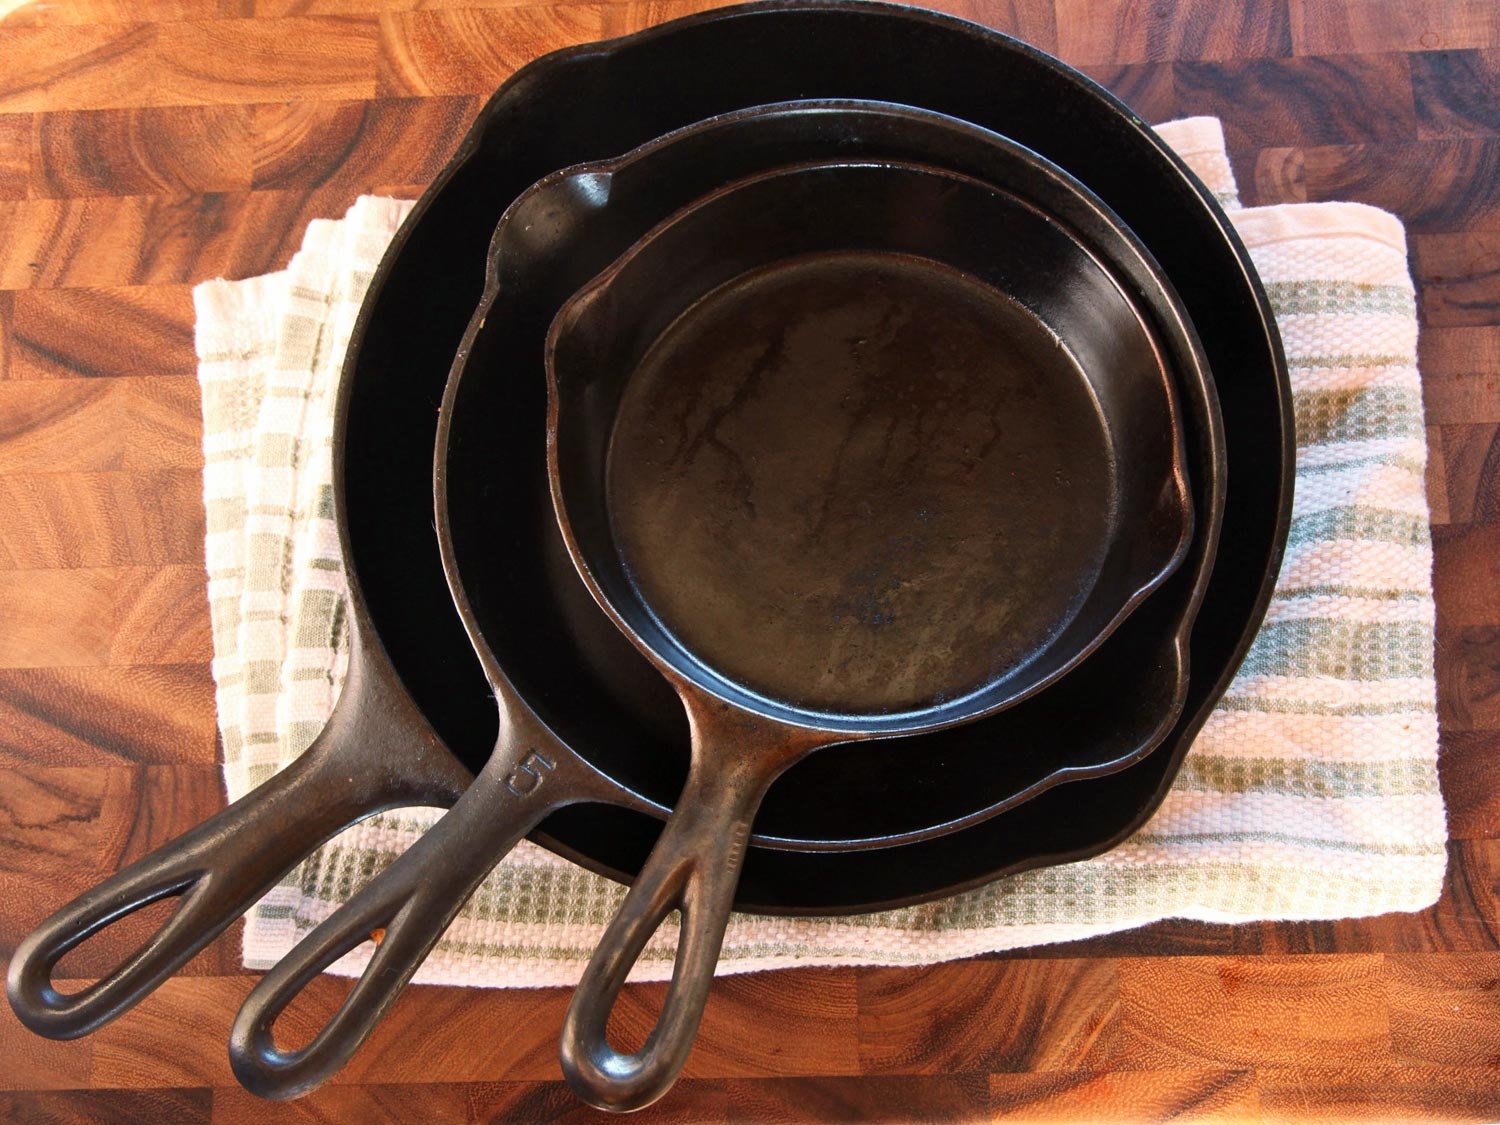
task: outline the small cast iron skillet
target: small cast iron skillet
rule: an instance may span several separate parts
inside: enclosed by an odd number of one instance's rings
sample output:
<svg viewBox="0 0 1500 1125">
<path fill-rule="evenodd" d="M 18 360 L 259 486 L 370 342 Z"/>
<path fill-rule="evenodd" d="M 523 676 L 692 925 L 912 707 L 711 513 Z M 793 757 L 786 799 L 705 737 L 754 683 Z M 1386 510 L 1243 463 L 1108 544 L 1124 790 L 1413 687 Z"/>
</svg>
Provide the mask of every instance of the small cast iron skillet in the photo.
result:
<svg viewBox="0 0 1500 1125">
<path fill-rule="evenodd" d="M 1088 654 L 1184 557 L 1192 525 L 1170 365 L 1143 313 L 1089 245 L 1041 208 L 975 180 L 919 164 L 832 163 L 778 170 L 710 195 L 651 233 L 562 308 L 548 338 L 549 470 L 553 502 L 573 563 L 599 605 L 680 695 L 692 732 L 691 770 L 675 811 L 583 975 L 562 1032 L 562 1067 L 576 1093 L 602 1109 L 636 1110 L 664 1095 L 688 1057 L 711 983 L 754 818 L 771 783 L 795 762 L 832 745 L 918 734 L 973 722 L 1041 690 Z M 673 978 L 658 1022 L 639 1053 L 623 1055 L 606 1040 L 607 1019 L 630 968 L 668 914 L 682 912 Z M 486 422 L 467 413 L 448 419 L 448 441 L 475 437 Z M 466 587 L 482 580 L 481 560 L 456 558 Z M 466 797 L 447 818 L 482 815 Z M 460 378 L 495 377 L 468 367 Z"/>
<path fill-rule="evenodd" d="M 928 190 L 839 201 L 836 210 L 864 221 L 866 242 L 939 249 L 960 261 L 993 263 L 1025 258 L 1036 300 L 1073 310 L 1068 336 L 1090 332 L 1092 366 L 1112 372 L 1097 388 L 1082 381 L 1075 362 L 1029 313 L 1022 320 L 1029 331 L 1006 339 L 1016 315 L 996 326 L 994 302 L 983 308 L 945 377 L 975 366 L 979 349 L 1026 345 L 1034 350 L 983 370 L 984 402 L 966 402 L 973 385 L 933 398 L 924 409 L 930 421 L 956 415 L 987 430 L 979 415 L 1005 397 L 1018 416 L 1011 441 L 987 460 L 990 485 L 1017 494 L 1018 474 L 1030 480 L 1027 508 L 1011 512 L 1013 538 L 1027 539 L 1039 518 L 1058 531 L 1030 547 L 1053 555 L 1028 561 L 1061 568 L 1060 533 L 1076 565 L 1064 591 L 1023 642 L 999 654 L 993 634 L 972 641 L 972 661 L 1009 674 L 986 712 L 1032 693 L 1077 662 L 1184 557 L 1192 532 L 1175 392 L 1155 335 L 1100 257 L 1149 273 L 1149 264 L 1078 186 L 1026 150 L 955 123 L 898 106 L 775 106 L 727 123 L 708 123 L 654 146 L 698 167 L 697 155 L 748 150 L 736 142 L 786 129 L 806 143 L 830 130 L 849 148 L 892 131 L 908 145 L 965 153 L 1034 204 L 960 175 L 909 172 Z M 522 835 L 557 806 L 581 799 L 572 789 L 579 753 L 598 758 L 589 778 L 614 772 L 619 738 L 598 744 L 514 746 L 511 759 L 493 757 L 461 806 L 303 940 L 253 989 L 233 1027 L 230 1056 L 240 1082 L 265 1097 L 295 1097 L 327 1079 L 358 1047 L 472 891 Z M 494 608 L 535 586 L 496 580 L 508 567 L 536 564 L 545 552 L 515 550 L 517 526 L 528 543 L 558 534 L 549 510 L 542 529 L 508 517 L 504 506 L 545 466 L 539 428 L 531 440 L 482 393 L 491 385 L 522 386 L 525 380 L 479 341 L 505 337 L 526 320 L 514 302 L 551 297 L 553 276 L 515 269 L 517 242 L 555 243 L 552 185 L 602 198 L 613 183 L 594 167 L 560 175 L 524 196 L 504 217 L 494 239 L 492 283 L 458 355 L 438 439 L 438 523 L 453 592 L 482 662 L 505 697 L 517 633 Z M 276 1018 L 308 980 L 380 929 L 384 934 L 358 984 L 327 1026 L 299 1051 L 279 1050 L 271 1032 Z M 922 520 L 934 536 L 962 535 L 977 479 L 959 474 Z M 1205 378 L 1188 335 L 1175 323 L 1168 355 L 1202 386 Z M 1067 226 L 1037 209 L 1042 203 L 1067 212 L 1088 227 L 1091 246 L 1085 248 Z M 1040 496 L 1090 496 L 1061 521 Z M 1172 298 L 1157 282 L 1150 310 L 1172 318 Z M 1063 775 L 1094 748 L 1081 746 L 1057 761 Z M 1026 796 L 1026 786 L 989 797 L 995 808 Z M 991 565 L 990 573 L 1003 573 L 1007 605 L 1019 576 Z M 1035 379 L 1027 372 L 1040 359 L 1059 380 Z M 1027 764 L 1019 772 L 1032 789 L 1048 783 Z M 951 285 L 924 314 L 941 318 Z M 647 156 L 633 153 L 616 167 L 641 169 Z M 597 242 L 575 230 L 565 244 L 590 247 Z M 992 745 L 975 745 L 970 757 L 1004 755 Z M 1058 415 L 1070 419 L 1062 429 L 1041 424 Z M 690 140 L 713 137 L 720 143 L 695 149 Z M 654 283 L 638 289 L 643 297 L 661 292 Z M 976 433 L 975 450 L 996 443 Z M 679 278 L 704 281 L 703 268 Z"/>
</svg>

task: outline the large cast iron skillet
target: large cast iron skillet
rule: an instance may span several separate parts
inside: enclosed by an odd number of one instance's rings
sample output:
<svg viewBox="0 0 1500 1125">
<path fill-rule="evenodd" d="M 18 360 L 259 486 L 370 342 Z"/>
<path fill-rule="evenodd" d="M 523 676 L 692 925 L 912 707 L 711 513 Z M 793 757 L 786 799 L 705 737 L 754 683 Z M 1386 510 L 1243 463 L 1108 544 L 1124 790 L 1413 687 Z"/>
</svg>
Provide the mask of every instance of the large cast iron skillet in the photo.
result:
<svg viewBox="0 0 1500 1125">
<path fill-rule="evenodd" d="M 1086 181 L 1142 239 L 1170 276 L 1183 280 L 1184 300 L 1208 350 L 1224 408 L 1231 482 L 1220 554 L 1193 637 L 1194 665 L 1186 710 L 1162 752 L 1112 779 L 1078 782 L 961 833 L 906 847 L 867 852 L 811 853 L 751 848 L 737 901 L 749 909 L 800 912 L 872 909 L 947 894 L 1015 870 L 1095 855 L 1131 833 L 1159 803 L 1173 769 L 1233 674 L 1264 614 L 1285 540 L 1290 504 L 1292 453 L 1289 389 L 1274 324 L 1243 248 L 1205 190 L 1139 120 L 1106 93 L 1040 52 L 984 29 L 939 15 L 861 2 L 772 3 L 696 15 L 619 41 L 561 51 L 522 70 L 487 104 L 451 165 L 418 204 L 373 282 L 347 361 L 338 425 L 339 510 L 353 596 L 352 626 L 364 646 L 326 740 L 355 749 L 298 766 L 273 784 L 282 797 L 252 816 L 239 807 L 184 838 L 185 859 L 175 870 L 122 873 L 123 884 L 97 892 L 18 948 L 9 973 L 12 1004 L 29 1028 L 58 1037 L 83 1034 L 132 1005 L 220 931 L 317 841 L 379 806 L 451 803 L 495 745 L 494 706 L 449 599 L 430 522 L 429 461 L 448 363 L 483 287 L 486 241 L 505 206 L 531 183 L 557 168 L 613 155 L 692 121 L 749 105 L 807 96 L 868 97 L 928 106 L 1007 133 Z M 93 989 L 67 998 L 50 989 L 50 968 L 67 948 L 140 904 L 193 889 L 158 941 Z M 621 878 L 638 869 L 660 826 L 648 816 L 574 811 L 552 816 L 537 838 L 598 871 Z M 210 855 L 251 833 L 269 849 L 237 863 Z M 552 706 L 566 702 L 572 682 L 541 685 Z M 392 727 L 403 731 L 397 747 L 382 744 Z M 412 723 L 429 733 L 414 743 L 405 732 Z M 357 778 L 357 798 L 340 788 Z"/>
<path fill-rule="evenodd" d="M 927 247 L 1017 290 L 1057 319 L 1047 334 L 1052 377 L 1077 390 L 1080 372 L 1052 349 L 1053 332 L 1072 339 L 1107 406 L 1085 402 L 1070 428 L 1082 452 L 1101 453 L 1088 418 L 1099 409 L 1112 432 L 1108 452 L 1132 483 L 1106 505 L 1123 531 L 1109 564 L 1078 609 L 1078 630 L 1037 638 L 1037 660 L 1015 668 L 993 695 L 1026 695 L 1062 673 L 1160 579 L 1160 570 L 1188 551 L 1185 572 L 1128 619 L 1100 656 L 1030 701 L 977 725 L 866 745 L 838 769 L 809 774 L 814 810 L 857 805 L 865 815 L 785 817 L 816 837 L 778 838 L 775 846 L 828 849 L 894 845 L 899 824 L 909 841 L 958 830 L 1063 780 L 1119 768 L 1149 751 L 1175 719 L 1186 684 L 1185 640 L 1216 537 L 1222 498 L 1219 422 L 1208 374 L 1167 285 L 1131 238 L 1081 185 L 1029 151 L 963 122 L 906 107 L 843 101 L 763 107 L 696 124 L 615 160 L 562 171 L 523 193 L 500 221 L 491 247 L 489 284 L 460 345 L 442 408 L 436 462 L 438 526 L 454 598 L 503 709 L 516 696 L 512 677 L 534 666 L 533 622 L 588 622 L 590 643 L 570 652 L 571 628 L 554 643 L 562 677 L 592 665 L 629 669 L 642 661 L 597 611 L 569 561 L 548 494 L 544 430 L 526 424 L 543 372 L 544 337 L 555 310 L 662 211 L 732 193 L 724 181 L 770 161 L 774 170 L 750 178 L 774 190 L 783 158 L 827 153 L 920 156 L 974 177 L 928 171 L 906 180 L 907 196 L 823 199 L 831 214 L 863 219 L 863 241 Z M 632 695 L 593 704 L 619 710 L 593 742 L 502 745 L 452 813 L 303 940 L 253 990 L 235 1023 L 230 1055 L 242 1084 L 266 1097 L 294 1096 L 327 1078 L 357 1047 L 473 890 L 517 840 L 553 809 L 579 799 L 573 781 L 583 775 L 588 799 L 601 800 L 598 770 L 576 768 L 583 754 L 614 776 L 622 739 L 640 739 L 638 754 L 683 752 L 669 737 L 652 743 L 663 680 L 647 666 Z M 360 981 L 325 1028 L 302 1049 L 275 1047 L 271 1026 L 298 989 L 377 929 L 385 932 Z M 1019 396 L 1004 411 L 1013 438 L 991 449 L 997 481 L 955 483 L 923 528 L 971 536 L 986 496 L 1004 508 L 1021 490 L 1016 431 L 1037 442 L 1047 414 Z M 987 668 L 1006 643 L 978 625 L 1011 591 L 988 591 L 963 610 L 959 642 Z M 1201 533 L 1188 548 L 1174 387 L 1191 418 L 1192 468 Z M 684 270 L 691 257 L 713 272 L 734 264 L 674 220 L 683 252 L 668 252 L 675 284 L 706 276 Z M 1080 516 L 1060 518 L 1049 502 L 1047 511 L 1023 516 L 1023 537 L 1064 522 L 1091 553 L 1113 536 Z M 812 201 L 783 199 L 779 221 L 757 204 L 746 228 L 754 253 Z M 946 761 L 946 784 L 909 792 L 914 759 Z M 1068 465 L 1075 487 L 1059 489 L 1051 467 L 1040 471 L 1040 491 L 1066 496 L 1083 491 L 1084 465 Z M 659 311 L 667 290 L 635 279 L 624 288 Z M 860 841 L 829 835 L 824 819 L 873 835 Z M 958 365 L 978 368 L 992 360 L 993 343 Z M 973 718 L 972 698 L 954 698 L 947 711 Z M 820 219 L 812 229 L 831 238 L 837 225 Z M 944 409 L 935 401 L 923 415 L 934 424 Z"/>
<path fill-rule="evenodd" d="M 1040 52 L 976 26 L 927 12 L 859 2 L 749 5 L 691 17 L 616 42 L 561 52 L 518 72 L 483 112 L 453 167 L 413 214 L 370 296 L 348 377 L 382 387 L 350 420 L 350 434 L 383 445 L 383 471 L 348 495 L 351 521 L 381 521 L 397 506 L 416 511 L 425 500 L 419 467 L 435 430 L 411 426 L 412 417 L 437 417 L 439 368 L 463 334 L 463 303 L 477 301 L 483 284 L 483 241 L 515 195 L 549 169 L 612 155 L 717 112 L 799 97 L 865 97 L 925 106 L 996 129 L 1046 156 L 1084 181 L 1132 228 L 1175 282 L 1205 345 L 1223 406 L 1230 480 L 1220 552 L 1192 640 L 1193 666 L 1186 709 L 1162 751 L 1110 781 L 1079 781 L 948 838 L 879 851 L 817 854 L 751 847 L 737 902 L 746 909 L 810 913 L 875 908 L 943 895 L 1017 869 L 1096 855 L 1140 826 L 1164 794 L 1166 780 L 1232 676 L 1264 614 L 1285 540 L 1292 478 L 1291 406 L 1285 368 L 1273 320 L 1244 249 L 1205 189 L 1139 119 L 1099 88 Z M 624 878 L 638 869 L 660 828 L 650 819 L 592 807 L 555 813 L 533 837 L 598 871 Z M 408 526 L 389 525 L 387 566 L 362 580 L 404 593 L 401 633 L 460 652 L 464 639 L 454 619 L 436 620 L 447 595 L 435 547 L 419 550 Z M 567 710 L 584 685 L 603 683 L 608 669 L 588 668 L 522 688 L 548 715 Z M 437 670 L 415 655 L 401 670 L 413 694 L 438 716 L 454 689 L 452 668 Z M 450 745 L 489 750 L 479 731 L 438 719 Z M 440 262 L 449 276 L 434 295 L 422 263 Z M 686 773 L 684 761 L 668 777 L 645 780 L 674 794 Z M 945 762 L 939 757 L 920 776 L 942 787 Z M 676 698 L 663 691 L 660 715 L 673 715 Z M 550 611 L 538 641 L 557 627 Z M 475 669 L 465 690 L 483 690 Z M 835 749 L 798 769 L 837 758 Z"/>
</svg>

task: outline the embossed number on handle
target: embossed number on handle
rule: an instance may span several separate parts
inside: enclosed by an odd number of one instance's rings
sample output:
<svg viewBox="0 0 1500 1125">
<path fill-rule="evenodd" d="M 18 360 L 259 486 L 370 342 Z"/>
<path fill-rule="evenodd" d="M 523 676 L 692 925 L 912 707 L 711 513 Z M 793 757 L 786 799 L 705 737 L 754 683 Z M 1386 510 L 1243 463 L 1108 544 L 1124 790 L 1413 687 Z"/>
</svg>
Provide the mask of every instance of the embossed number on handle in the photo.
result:
<svg viewBox="0 0 1500 1125">
<path fill-rule="evenodd" d="M 506 784 L 508 790 L 516 796 L 526 796 L 546 781 L 546 774 L 556 769 L 556 763 L 537 751 L 532 751 L 515 770 L 508 776 Z"/>
</svg>

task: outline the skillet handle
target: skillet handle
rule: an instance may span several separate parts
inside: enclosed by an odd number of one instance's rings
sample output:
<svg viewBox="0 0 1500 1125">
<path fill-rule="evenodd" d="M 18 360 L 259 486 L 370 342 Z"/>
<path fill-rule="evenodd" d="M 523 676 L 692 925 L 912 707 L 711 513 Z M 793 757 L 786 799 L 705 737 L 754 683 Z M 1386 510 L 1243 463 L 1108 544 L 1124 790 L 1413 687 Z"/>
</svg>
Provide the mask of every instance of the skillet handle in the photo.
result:
<svg viewBox="0 0 1500 1125">
<path fill-rule="evenodd" d="M 260 1097 L 279 1100 L 302 1096 L 335 1075 L 371 1033 L 470 896 L 514 845 L 553 810 L 582 801 L 616 800 L 594 771 L 559 745 L 539 751 L 504 733 L 510 723 L 503 721 L 501 741 L 483 771 L 450 811 L 384 870 L 305 937 L 258 982 L 241 1007 L 231 1030 L 229 1052 L 232 1069 L 243 1086 Z M 273 1025 L 282 1012 L 312 980 L 341 957 L 372 939 L 377 945 L 366 968 L 336 1013 L 305 1047 L 285 1051 L 274 1043 Z"/>
<path fill-rule="evenodd" d="M 201 824 L 101 883 L 44 921 L 20 943 L 9 965 L 8 998 L 19 1020 L 33 1032 L 56 1040 L 84 1036 L 129 1010 L 213 940 L 321 842 L 353 823 L 380 810 L 405 804 L 449 804 L 467 781 L 467 774 L 413 718 L 414 712 L 382 701 L 362 660 L 355 658 L 338 705 L 323 732 L 300 758 L 250 793 Z M 144 945 L 96 983 L 70 995 L 54 986 L 53 971 L 64 954 L 120 919 L 152 903 L 174 895 L 182 900 L 172 915 Z"/>
<path fill-rule="evenodd" d="M 670 1090 L 690 1053 L 708 997 L 745 856 L 755 813 L 774 776 L 759 778 L 743 773 L 736 779 L 696 762 L 675 811 L 585 970 L 570 1005 L 561 1034 L 561 1062 L 565 1077 L 579 1098 L 600 1109 L 626 1113 L 650 1105 Z M 609 1018 L 625 980 L 652 935 L 673 910 L 681 910 L 680 932 L 671 981 L 658 1021 L 638 1054 L 625 1055 L 610 1045 L 606 1035 Z"/>
</svg>

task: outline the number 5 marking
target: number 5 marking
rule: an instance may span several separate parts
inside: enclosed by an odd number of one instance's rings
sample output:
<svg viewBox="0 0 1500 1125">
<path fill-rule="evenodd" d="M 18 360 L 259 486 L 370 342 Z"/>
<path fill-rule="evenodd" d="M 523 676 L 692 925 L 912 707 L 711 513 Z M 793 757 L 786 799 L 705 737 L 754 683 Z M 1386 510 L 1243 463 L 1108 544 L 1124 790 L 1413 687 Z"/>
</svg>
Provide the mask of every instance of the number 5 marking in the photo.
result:
<svg viewBox="0 0 1500 1125">
<path fill-rule="evenodd" d="M 525 796 L 531 793 L 545 781 L 545 774 L 555 770 L 555 763 L 539 752 L 533 751 L 528 755 L 517 769 L 508 776 L 507 787 L 515 796 Z"/>
</svg>

